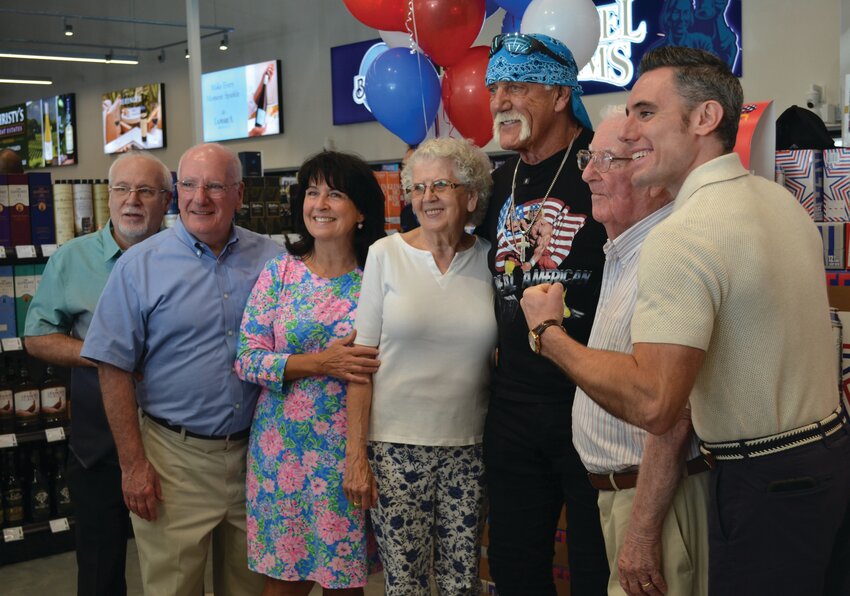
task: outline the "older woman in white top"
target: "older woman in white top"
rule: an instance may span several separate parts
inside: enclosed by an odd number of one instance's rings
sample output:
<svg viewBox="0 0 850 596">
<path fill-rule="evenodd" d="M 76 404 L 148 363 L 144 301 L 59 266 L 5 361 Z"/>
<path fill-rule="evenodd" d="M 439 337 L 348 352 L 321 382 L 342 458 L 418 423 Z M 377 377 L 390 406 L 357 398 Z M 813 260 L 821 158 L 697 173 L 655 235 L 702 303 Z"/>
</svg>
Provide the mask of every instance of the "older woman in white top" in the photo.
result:
<svg viewBox="0 0 850 596">
<path fill-rule="evenodd" d="M 384 569 L 387 595 L 428 595 L 433 553 L 433 573 L 442 594 L 475 595 L 479 594 L 478 565 L 483 517 L 484 486 L 481 442 L 486 411 L 490 365 L 496 340 L 492 285 L 486 260 L 489 243 L 464 231 L 482 215 L 492 186 L 488 156 L 467 141 L 446 138 L 427 141 L 415 151 L 401 177 L 421 227 L 377 241 L 369 250 L 355 326 L 358 344 L 378 347 L 382 364 L 369 383 L 349 388 L 349 420 L 344 489 L 353 505 L 370 509 Z"/>
</svg>

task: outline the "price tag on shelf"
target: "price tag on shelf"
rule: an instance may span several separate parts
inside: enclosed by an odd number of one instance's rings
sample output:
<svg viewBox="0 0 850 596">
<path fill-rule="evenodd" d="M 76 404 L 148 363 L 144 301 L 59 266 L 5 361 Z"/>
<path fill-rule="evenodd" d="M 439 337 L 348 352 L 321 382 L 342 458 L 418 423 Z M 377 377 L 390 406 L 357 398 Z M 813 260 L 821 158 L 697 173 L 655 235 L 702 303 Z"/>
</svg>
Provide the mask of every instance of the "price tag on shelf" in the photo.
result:
<svg viewBox="0 0 850 596">
<path fill-rule="evenodd" d="M 6 252 L 5 246 L 1 245 L 0 246 L 0 259 L 4 259 L 7 257 Z"/>
<path fill-rule="evenodd" d="M 20 245 L 16 247 L 16 253 L 18 258 L 36 258 L 37 256 L 36 249 L 34 245 Z"/>
<path fill-rule="evenodd" d="M 69 531 L 70 527 L 68 519 L 63 517 L 58 519 L 51 519 L 49 522 L 51 532 L 55 534 L 60 532 Z"/>
<path fill-rule="evenodd" d="M 19 351 L 23 350 L 23 344 L 20 337 L 14 337 L 12 338 L 3 338 L 0 340 L 0 344 L 2 347 L 3 352 Z"/>
<path fill-rule="evenodd" d="M 0 448 L 9 448 L 18 446 L 16 435 L 12 433 L 13 434 L 6 434 L 0 435 Z"/>
<path fill-rule="evenodd" d="M 46 438 L 47 443 L 65 440 L 66 437 L 64 432 L 64 428 L 60 427 L 56 427 L 54 428 L 49 428 L 45 430 Z"/>
<path fill-rule="evenodd" d="M 3 537 L 5 543 L 23 540 L 24 535 L 22 526 L 15 526 L 17 527 L 5 528 L 3 530 Z"/>
<path fill-rule="evenodd" d="M 58 247 L 56 244 L 41 244 L 42 255 L 45 257 L 49 257 L 53 255 L 56 251 Z"/>
</svg>

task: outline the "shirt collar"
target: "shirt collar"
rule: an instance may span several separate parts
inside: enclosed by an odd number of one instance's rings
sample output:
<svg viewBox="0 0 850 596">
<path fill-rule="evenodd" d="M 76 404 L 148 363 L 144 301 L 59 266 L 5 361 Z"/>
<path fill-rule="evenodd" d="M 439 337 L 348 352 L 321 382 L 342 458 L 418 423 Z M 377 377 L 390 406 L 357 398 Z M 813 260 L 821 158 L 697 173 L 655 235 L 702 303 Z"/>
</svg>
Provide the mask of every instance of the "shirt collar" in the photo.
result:
<svg viewBox="0 0 850 596">
<path fill-rule="evenodd" d="M 733 152 L 719 156 L 699 166 L 690 173 L 685 180 L 675 200 L 675 209 L 678 210 L 699 189 L 710 184 L 721 182 L 748 175 L 748 171 L 743 166 L 737 153 Z"/>
<path fill-rule="evenodd" d="M 234 244 L 238 243 L 239 237 L 238 230 L 235 225 L 231 224 L 231 228 L 229 238 L 221 254 L 217 257 L 213 251 L 202 241 L 193 236 L 185 227 L 180 217 L 178 217 L 174 226 L 177 237 L 193 251 L 199 258 L 205 253 L 214 258 L 220 258 L 231 252 Z"/>
<path fill-rule="evenodd" d="M 118 258 L 121 254 L 122 250 L 115 240 L 112 231 L 112 225 L 111 220 L 107 220 L 106 224 L 99 232 L 102 248 L 102 255 L 105 262 Z"/>
<path fill-rule="evenodd" d="M 647 216 L 630 227 L 614 239 L 608 239 L 603 248 L 607 258 L 626 259 L 637 254 L 644 240 L 650 231 L 673 211 L 674 203 L 670 202 Z"/>
</svg>

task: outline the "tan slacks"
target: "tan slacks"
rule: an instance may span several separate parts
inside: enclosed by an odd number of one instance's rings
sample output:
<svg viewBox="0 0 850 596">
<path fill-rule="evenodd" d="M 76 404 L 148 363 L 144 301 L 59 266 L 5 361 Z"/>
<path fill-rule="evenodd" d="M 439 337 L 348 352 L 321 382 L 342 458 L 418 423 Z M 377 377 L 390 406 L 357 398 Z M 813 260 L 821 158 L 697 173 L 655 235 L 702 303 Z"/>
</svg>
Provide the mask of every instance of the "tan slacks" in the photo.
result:
<svg viewBox="0 0 850 596">
<path fill-rule="evenodd" d="M 664 521 L 662 532 L 662 573 L 668 587 L 667 596 L 707 596 L 708 572 L 708 483 L 710 474 L 706 472 L 682 479 Z M 634 500 L 636 489 L 616 491 L 599 491 L 598 503 L 601 522 L 610 569 L 608 596 L 622 596 L 624 592 L 619 583 L 620 578 L 617 563 L 620 551 L 623 545 Z"/>
<path fill-rule="evenodd" d="M 143 417 L 140 423 L 146 456 L 159 474 L 163 499 L 158 508 L 158 519 L 151 523 L 131 514 L 140 560 L 145 596 L 197 596 L 204 593 L 203 576 L 211 540 L 213 553 L 213 588 L 216 596 L 247 596 L 260 594 L 265 578 L 248 570 L 245 506 L 245 484 L 247 441 L 211 441 L 186 437 L 166 429 Z"/>
</svg>

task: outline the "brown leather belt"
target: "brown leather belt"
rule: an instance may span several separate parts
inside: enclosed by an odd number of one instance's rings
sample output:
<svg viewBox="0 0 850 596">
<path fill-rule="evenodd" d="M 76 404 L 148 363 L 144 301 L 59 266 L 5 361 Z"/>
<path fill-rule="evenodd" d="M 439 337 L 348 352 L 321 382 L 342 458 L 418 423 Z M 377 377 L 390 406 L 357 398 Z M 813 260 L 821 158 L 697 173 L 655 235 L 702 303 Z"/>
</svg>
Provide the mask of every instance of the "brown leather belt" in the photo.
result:
<svg viewBox="0 0 850 596">
<path fill-rule="evenodd" d="M 638 471 L 632 471 L 634 472 L 612 473 L 608 475 L 587 473 L 591 484 L 595 489 L 608 491 L 615 490 L 622 490 L 635 488 L 637 483 Z M 701 456 L 690 460 L 685 463 L 683 477 L 692 476 L 709 470 L 714 466 L 704 457 Z"/>
</svg>

